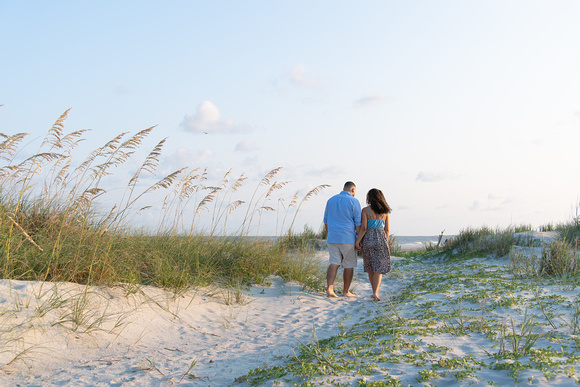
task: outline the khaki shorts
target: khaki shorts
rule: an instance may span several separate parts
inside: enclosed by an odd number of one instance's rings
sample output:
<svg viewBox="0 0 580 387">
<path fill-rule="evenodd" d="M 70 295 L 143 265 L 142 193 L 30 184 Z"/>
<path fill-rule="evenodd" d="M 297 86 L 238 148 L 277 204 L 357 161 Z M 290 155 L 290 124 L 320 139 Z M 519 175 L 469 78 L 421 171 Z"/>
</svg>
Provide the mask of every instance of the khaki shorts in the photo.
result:
<svg viewBox="0 0 580 387">
<path fill-rule="evenodd" d="M 328 243 L 329 259 L 330 264 L 338 265 L 346 269 L 356 268 L 357 264 L 357 256 L 354 244 L 342 244 Z"/>
</svg>

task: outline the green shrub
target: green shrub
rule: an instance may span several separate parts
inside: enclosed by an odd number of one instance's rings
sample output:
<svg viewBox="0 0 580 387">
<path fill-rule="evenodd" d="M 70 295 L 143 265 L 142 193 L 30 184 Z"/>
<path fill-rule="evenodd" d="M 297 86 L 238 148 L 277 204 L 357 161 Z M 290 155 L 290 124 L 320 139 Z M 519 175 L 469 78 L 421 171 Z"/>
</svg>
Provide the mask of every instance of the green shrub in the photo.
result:
<svg viewBox="0 0 580 387">
<path fill-rule="evenodd" d="M 504 230 L 499 229 L 493 230 L 485 226 L 479 229 L 469 227 L 460 231 L 452 240 L 443 246 L 444 251 L 456 251 L 461 254 L 476 252 L 490 253 L 496 256 L 506 256 L 510 251 L 512 246 L 516 241 L 514 234 L 514 228 L 508 228 Z"/>
<path fill-rule="evenodd" d="M 318 236 L 313 229 L 305 225 L 304 230 L 300 233 L 295 233 L 291 231 L 284 236 L 278 239 L 278 243 L 285 249 L 304 249 L 313 250 L 316 248 Z"/>
<path fill-rule="evenodd" d="M 566 240 L 574 243 L 579 246 L 580 242 L 580 202 L 576 207 L 576 214 L 574 218 L 569 222 L 557 225 L 556 228 L 560 235 L 560 239 Z"/>
<path fill-rule="evenodd" d="M 392 234 L 389 235 L 389 239 L 388 241 L 390 254 L 394 256 L 399 256 L 403 255 L 403 251 L 401 247 L 398 243 L 397 240 L 396 235 Z"/>
<path fill-rule="evenodd" d="M 544 275 L 555 275 L 560 276 L 565 274 L 576 273 L 579 269 L 579 262 L 578 251 L 572 248 L 572 246 L 564 240 L 561 240 L 550 243 L 550 246 L 542 248 L 542 255 L 539 272 Z"/>
<path fill-rule="evenodd" d="M 577 242 L 580 241 L 580 221 L 575 220 L 571 222 L 566 224 L 559 224 L 556 228 L 560 235 L 560 239 Z"/>
<path fill-rule="evenodd" d="M 326 228 L 324 224 L 322 224 L 319 230 L 318 235 L 318 239 L 326 240 L 327 238 L 327 232 Z"/>
<path fill-rule="evenodd" d="M 539 228 L 540 231 L 543 232 L 547 232 L 556 231 L 556 226 L 552 223 L 547 223 L 549 224 L 541 225 Z"/>
<path fill-rule="evenodd" d="M 519 277 L 533 277 L 539 275 L 540 269 L 541 258 L 539 257 L 531 251 L 521 251 L 517 249 L 512 249 L 509 254 L 509 266 L 510 270 L 514 276 Z"/>
</svg>

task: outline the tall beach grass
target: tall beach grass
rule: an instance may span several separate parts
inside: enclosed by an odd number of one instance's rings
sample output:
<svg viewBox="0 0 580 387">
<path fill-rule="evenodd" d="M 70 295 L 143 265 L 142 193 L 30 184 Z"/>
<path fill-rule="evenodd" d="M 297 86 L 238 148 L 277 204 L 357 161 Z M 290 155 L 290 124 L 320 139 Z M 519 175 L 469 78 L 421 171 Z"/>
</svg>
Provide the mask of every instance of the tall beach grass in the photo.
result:
<svg viewBox="0 0 580 387">
<path fill-rule="evenodd" d="M 297 213 L 303 204 L 328 186 L 320 185 L 302 195 L 299 190 L 287 205 L 279 198 L 277 231 L 282 237 L 276 241 L 256 238 L 264 214 L 277 211 L 270 204 L 289 182 L 275 180 L 281 168 L 272 169 L 259 182 L 248 202 L 234 198 L 246 180 L 246 176 L 233 177 L 229 170 L 218 184 L 208 182 L 208 171 L 191 167 L 180 168 L 145 185 L 156 175 L 166 139 L 159 141 L 139 162 L 136 155 L 155 128 L 148 128 L 135 134 L 121 133 L 92 151 L 81 161 L 73 157 L 80 143 L 86 139 L 88 130 L 64 132 L 68 110 L 57 119 L 32 155 L 22 159 L 28 134 L 22 133 L 9 135 L 0 133 L 0 274 L 4 278 L 27 280 L 69 281 L 85 284 L 113 284 L 123 282 L 154 285 L 175 289 L 226 281 L 260 282 L 270 274 L 280 274 L 289 279 L 308 282 L 314 276 L 320 276 L 319 270 L 288 253 L 298 247 L 284 241 L 292 235 Z M 142 212 L 155 210 L 150 198 L 158 192 L 164 192 L 158 225 L 154 230 L 131 227 L 133 217 Z M 105 183 L 108 175 L 126 173 L 128 166 L 138 164 L 126 183 L 121 194 L 111 195 Z M 232 226 L 229 222 L 234 211 L 245 213 L 240 224 Z"/>
<path fill-rule="evenodd" d="M 534 228 L 530 225 L 523 225 L 492 229 L 485 226 L 478 228 L 469 227 L 461 230 L 458 234 L 442 245 L 429 245 L 420 253 L 403 253 L 404 256 L 415 255 L 421 255 L 445 257 L 450 259 L 476 256 L 509 257 L 509 267 L 515 275 L 532 277 L 549 276 L 563 277 L 576 276 L 580 273 L 580 219 L 578 215 L 568 222 L 555 225 L 538 227 L 541 232 L 549 231 L 556 232 L 557 238 L 551 237 L 545 240 L 540 237 L 533 237 L 531 233 Z"/>
</svg>

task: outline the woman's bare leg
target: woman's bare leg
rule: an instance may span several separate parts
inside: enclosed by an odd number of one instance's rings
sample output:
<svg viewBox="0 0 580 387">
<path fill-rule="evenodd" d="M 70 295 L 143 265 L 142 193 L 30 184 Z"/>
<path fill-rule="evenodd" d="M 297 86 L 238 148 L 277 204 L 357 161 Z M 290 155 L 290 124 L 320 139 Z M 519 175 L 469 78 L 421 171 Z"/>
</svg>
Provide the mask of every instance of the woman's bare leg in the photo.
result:
<svg viewBox="0 0 580 387">
<path fill-rule="evenodd" d="M 380 301 L 379 292 L 381 284 L 382 278 L 382 274 L 378 272 L 373 272 L 373 279 L 371 283 L 372 284 L 373 292 L 373 298 L 378 301 Z"/>
<path fill-rule="evenodd" d="M 380 298 L 378 296 L 378 291 L 380 286 L 381 278 L 382 274 L 369 270 L 368 274 L 369 280 L 371 284 L 373 295 L 372 293 L 372 298 L 380 302 Z"/>
</svg>

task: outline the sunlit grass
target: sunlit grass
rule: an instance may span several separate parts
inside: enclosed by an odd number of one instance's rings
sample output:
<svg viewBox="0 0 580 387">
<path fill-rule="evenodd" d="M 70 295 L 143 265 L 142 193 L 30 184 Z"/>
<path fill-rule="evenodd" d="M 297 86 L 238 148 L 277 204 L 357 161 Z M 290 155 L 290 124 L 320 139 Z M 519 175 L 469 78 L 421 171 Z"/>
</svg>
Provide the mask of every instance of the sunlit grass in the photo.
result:
<svg viewBox="0 0 580 387">
<path fill-rule="evenodd" d="M 304 241 L 311 239 L 310 233 L 298 234 L 292 231 L 298 210 L 304 203 L 328 186 L 320 185 L 301 196 L 296 192 L 291 202 L 281 207 L 279 227 L 281 238 L 269 240 L 252 237 L 259 231 L 262 216 L 274 210 L 269 203 L 290 182 L 274 180 L 282 168 L 274 168 L 261 179 L 247 202 L 235 198 L 247 178 L 243 174 L 235 179 L 229 170 L 218 184 L 208 182 L 207 171 L 188 167 L 179 169 L 159 178 L 154 178 L 160 162 L 165 139 L 158 142 L 139 162 L 133 158 L 153 129 L 149 128 L 132 135 L 121 133 L 92 151 L 82 161 L 73 158 L 76 149 L 86 136 L 85 130 L 66 133 L 64 127 L 68 110 L 53 125 L 34 154 L 22 160 L 19 156 L 27 135 L 22 133 L 11 135 L 0 134 L 3 140 L 0 144 L 0 213 L 0 244 L 3 248 L 0 258 L 0 272 L 4 278 L 25 280 L 64 281 L 86 284 L 113 284 L 122 283 L 149 284 L 175 290 L 238 279 L 246 283 L 259 282 L 271 274 L 278 274 L 289 280 L 312 282 L 311 278 L 320 277 L 320 269 L 300 256 L 304 249 Z M 131 225 L 135 214 L 153 210 L 154 205 L 147 200 L 156 191 L 165 192 L 159 224 L 155 230 L 142 230 Z M 104 181 L 107 176 L 120 172 L 125 174 L 129 164 L 138 166 L 131 173 L 121 195 L 110 196 Z M 229 223 L 234 211 L 244 212 L 243 220 L 237 226 Z M 142 181 L 154 181 L 144 186 Z"/>
</svg>

